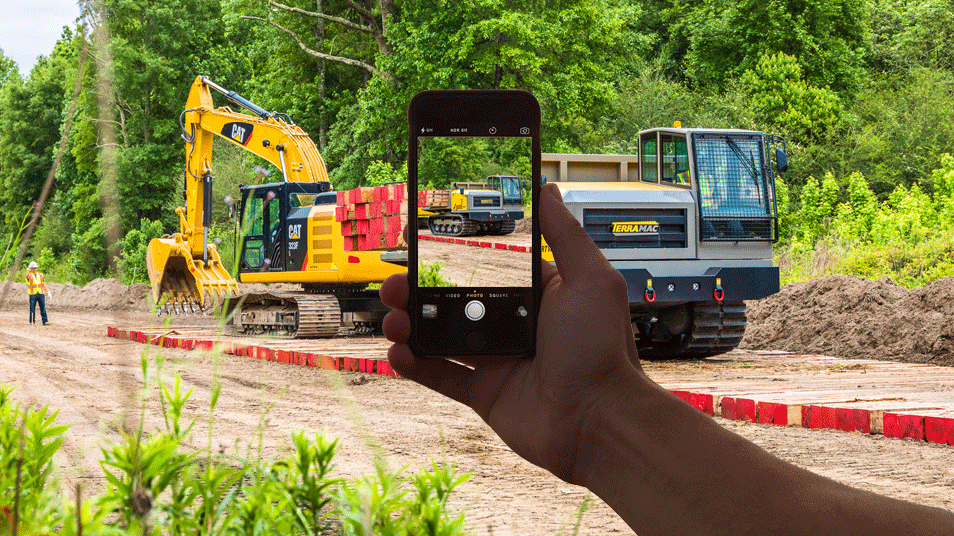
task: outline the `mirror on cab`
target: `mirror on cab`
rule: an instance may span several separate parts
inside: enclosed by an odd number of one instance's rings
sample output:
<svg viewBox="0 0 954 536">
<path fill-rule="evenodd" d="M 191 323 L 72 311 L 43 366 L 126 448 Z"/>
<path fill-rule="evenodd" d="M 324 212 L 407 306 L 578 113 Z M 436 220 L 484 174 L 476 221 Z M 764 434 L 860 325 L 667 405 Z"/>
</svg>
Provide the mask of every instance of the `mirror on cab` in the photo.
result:
<svg viewBox="0 0 954 536">
<path fill-rule="evenodd" d="M 779 173 L 785 173 L 788 169 L 788 159 L 787 154 L 783 148 L 777 147 L 775 150 L 776 168 Z"/>
</svg>

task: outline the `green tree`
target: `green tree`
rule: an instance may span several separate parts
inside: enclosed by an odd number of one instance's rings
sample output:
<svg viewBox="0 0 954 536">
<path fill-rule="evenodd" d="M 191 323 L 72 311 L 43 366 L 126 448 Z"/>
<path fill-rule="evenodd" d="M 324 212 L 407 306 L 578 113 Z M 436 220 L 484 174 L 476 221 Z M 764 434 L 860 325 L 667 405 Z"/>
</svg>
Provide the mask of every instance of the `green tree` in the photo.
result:
<svg viewBox="0 0 954 536">
<path fill-rule="evenodd" d="M 848 200 L 838 206 L 833 226 L 837 235 L 854 242 L 865 243 L 870 240 L 871 234 L 878 212 L 878 203 L 874 194 L 869 188 L 865 177 L 859 173 L 853 173 L 848 178 Z"/>
<path fill-rule="evenodd" d="M 115 124 L 117 143 L 117 200 L 123 228 L 135 228 L 143 217 L 154 220 L 168 215 L 168 203 L 181 188 L 182 147 L 176 118 L 180 115 L 194 77 L 211 64 L 212 51 L 224 40 L 224 29 L 218 0 L 105 0 L 101 23 L 108 30 L 113 79 L 108 84 L 115 107 L 110 118 L 91 116 L 80 128 L 79 136 L 100 144 L 93 136 L 97 120 Z M 90 99 L 102 98 L 91 87 L 87 94 Z M 88 110 L 96 109 L 91 102 Z"/>
<path fill-rule="evenodd" d="M 797 238 L 804 246 L 813 247 L 817 240 L 827 234 L 828 225 L 835 210 L 835 204 L 837 200 L 838 188 L 837 182 L 831 174 L 827 174 L 824 178 L 820 189 L 815 178 L 810 178 L 801 191 L 800 206 L 797 219 L 798 223 Z"/>
<path fill-rule="evenodd" d="M 742 86 L 752 97 L 753 105 L 759 121 L 777 128 L 794 140 L 803 141 L 823 138 L 825 133 L 837 127 L 842 111 L 839 97 L 834 92 L 826 88 L 809 86 L 802 75 L 802 70 L 795 57 L 782 53 L 770 55 L 763 56 L 753 70 L 746 71 L 741 78 Z"/>
<path fill-rule="evenodd" d="M 5 56 L 1 47 L 0 49 L 0 91 L 2 89 L 8 79 L 15 73 L 19 73 L 17 65 L 15 61 Z"/>
<path fill-rule="evenodd" d="M 795 148 L 791 151 L 793 180 L 800 183 L 807 177 L 831 171 L 837 176 L 846 177 L 855 172 L 863 174 L 876 196 L 884 200 L 899 183 L 909 187 L 918 182 L 926 193 L 933 192 L 932 171 L 941 167 L 941 155 L 954 144 L 954 102 L 948 96 L 954 89 L 954 72 L 917 68 L 908 73 L 877 79 L 859 91 L 848 107 L 843 124 L 824 138 Z"/>
<path fill-rule="evenodd" d="M 691 29 L 685 61 L 687 77 L 698 87 L 724 88 L 727 82 L 754 68 L 763 56 L 782 52 L 797 59 L 809 86 L 828 87 L 840 95 L 846 95 L 858 86 L 865 77 L 863 66 L 869 47 L 866 38 L 866 0 L 708 0 L 687 16 L 687 24 Z"/>
<path fill-rule="evenodd" d="M 351 66 L 352 75 L 360 74 L 366 82 L 357 92 L 357 99 L 341 108 L 329 131 L 328 160 L 333 163 L 332 179 L 339 185 L 353 186 L 361 181 L 370 162 L 378 159 L 399 167 L 406 157 L 406 109 L 412 95 L 426 88 L 524 88 L 536 94 L 548 119 L 545 138 L 559 144 L 561 138 L 576 146 L 589 133 L 588 123 L 597 118 L 612 94 L 616 60 L 629 55 L 630 33 L 624 31 L 625 16 L 633 11 L 629 7 L 590 0 L 575 0 L 558 5 L 530 4 L 502 4 L 494 0 L 483 0 L 471 3 L 402 3 L 329 3 L 323 12 L 270 3 L 278 12 L 268 16 L 267 22 L 287 35 L 316 58 Z M 335 55 L 319 48 L 323 40 L 292 27 L 293 21 L 281 22 L 277 18 L 291 13 L 313 20 L 325 20 L 328 28 L 351 28 L 349 48 Z M 359 35 L 369 47 L 355 46 Z M 361 15 L 359 25 L 353 14 Z M 266 17 L 248 15 L 262 21 Z"/>
<path fill-rule="evenodd" d="M 126 235 L 122 242 L 122 257 L 117 264 L 124 283 L 129 284 L 143 282 L 148 282 L 148 276 L 146 264 L 146 252 L 148 244 L 152 239 L 161 237 L 163 234 L 161 222 L 143 219 L 140 224 L 140 228 L 131 230 Z"/>
<path fill-rule="evenodd" d="M 906 72 L 919 67 L 927 67 L 949 71 L 954 70 L 954 10 L 950 0 L 871 0 L 870 5 L 870 15 L 873 68 L 888 73 Z"/>
<path fill-rule="evenodd" d="M 16 215 L 37 201 L 51 168 L 60 137 L 60 131 L 76 71 L 78 43 L 70 29 L 65 30 L 49 57 L 40 57 L 27 80 L 22 80 L 18 72 L 14 70 L 0 92 L 0 161 L 1 181 L 0 200 L 5 208 L 4 224 L 9 229 Z"/>
</svg>

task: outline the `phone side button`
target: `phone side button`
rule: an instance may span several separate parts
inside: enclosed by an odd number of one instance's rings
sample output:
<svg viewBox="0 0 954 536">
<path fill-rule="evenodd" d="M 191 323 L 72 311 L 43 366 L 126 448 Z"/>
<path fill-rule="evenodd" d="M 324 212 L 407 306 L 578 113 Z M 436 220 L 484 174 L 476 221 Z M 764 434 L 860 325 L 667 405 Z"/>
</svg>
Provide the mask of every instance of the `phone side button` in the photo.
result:
<svg viewBox="0 0 954 536">
<path fill-rule="evenodd" d="M 469 351 L 480 351 L 484 349 L 486 345 L 486 339 L 483 333 L 479 332 L 472 332 L 465 337 L 465 343 Z"/>
<path fill-rule="evenodd" d="M 484 304 L 480 301 L 476 300 L 471 300 L 465 307 L 465 314 L 469 319 L 473 321 L 477 321 L 484 317 L 485 312 L 485 308 Z"/>
</svg>

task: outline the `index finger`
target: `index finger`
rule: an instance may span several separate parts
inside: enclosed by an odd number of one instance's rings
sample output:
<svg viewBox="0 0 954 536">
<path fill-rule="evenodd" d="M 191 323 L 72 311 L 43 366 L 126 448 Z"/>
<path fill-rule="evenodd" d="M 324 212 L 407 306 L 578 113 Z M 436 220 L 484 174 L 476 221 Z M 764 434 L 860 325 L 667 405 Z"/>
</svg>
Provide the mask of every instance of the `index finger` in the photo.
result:
<svg viewBox="0 0 954 536">
<path fill-rule="evenodd" d="M 592 274 L 594 269 L 601 271 L 613 269 L 577 219 L 569 211 L 564 204 L 560 191 L 556 185 L 551 183 L 543 186 L 540 197 L 541 207 L 541 232 L 552 251 L 557 268 L 563 280 L 569 284 L 580 283 L 587 279 L 587 274 Z"/>
</svg>

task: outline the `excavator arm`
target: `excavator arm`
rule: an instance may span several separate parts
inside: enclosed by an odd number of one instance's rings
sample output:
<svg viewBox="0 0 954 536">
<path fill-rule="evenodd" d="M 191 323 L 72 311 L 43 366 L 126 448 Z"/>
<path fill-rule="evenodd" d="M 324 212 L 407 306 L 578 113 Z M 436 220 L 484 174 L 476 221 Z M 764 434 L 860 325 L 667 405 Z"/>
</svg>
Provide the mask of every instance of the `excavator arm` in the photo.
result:
<svg viewBox="0 0 954 536">
<path fill-rule="evenodd" d="M 169 237 L 152 240 L 147 250 L 147 264 L 154 298 L 159 305 L 171 303 L 176 312 L 202 308 L 209 298 L 218 301 L 238 293 L 236 282 L 223 266 L 214 244 L 209 243 L 208 236 L 211 214 L 213 137 L 217 135 L 267 160 L 280 169 L 286 182 L 328 182 L 325 164 L 312 140 L 284 114 L 266 111 L 237 94 L 213 83 L 203 76 L 198 76 L 192 85 L 185 109 L 180 119 L 186 146 L 185 186 L 184 191 L 186 206 L 176 210 L 180 220 L 180 232 Z M 212 89 L 253 114 L 239 113 L 227 107 L 215 107 L 212 98 Z"/>
</svg>

